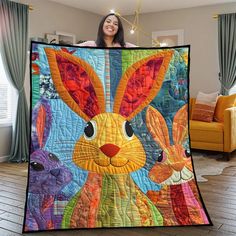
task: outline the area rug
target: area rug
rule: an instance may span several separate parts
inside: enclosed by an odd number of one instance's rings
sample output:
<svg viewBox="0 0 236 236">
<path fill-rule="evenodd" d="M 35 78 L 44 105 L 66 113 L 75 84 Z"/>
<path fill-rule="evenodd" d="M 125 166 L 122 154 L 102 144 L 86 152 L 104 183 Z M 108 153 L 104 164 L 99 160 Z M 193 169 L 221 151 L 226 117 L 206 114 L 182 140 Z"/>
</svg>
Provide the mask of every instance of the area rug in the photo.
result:
<svg viewBox="0 0 236 236">
<path fill-rule="evenodd" d="M 194 151 L 196 152 L 192 152 L 192 154 L 194 165 L 197 181 L 198 182 L 206 182 L 208 181 L 207 176 L 211 176 L 218 175 L 222 174 L 223 170 L 228 167 L 232 166 L 236 166 L 236 153 L 232 154 L 232 155 L 229 162 L 224 158 L 222 153 L 218 153 L 206 152 L 203 151 L 199 152 Z"/>
<path fill-rule="evenodd" d="M 64 229 L 87 228 L 136 227 L 165 226 L 210 225 L 211 222 L 201 197 L 195 180 L 189 144 L 188 126 L 189 46 L 169 48 L 109 48 L 82 48 L 69 46 L 32 43 L 31 52 L 31 123 L 31 138 L 29 171 L 24 226 L 24 232 Z"/>
</svg>

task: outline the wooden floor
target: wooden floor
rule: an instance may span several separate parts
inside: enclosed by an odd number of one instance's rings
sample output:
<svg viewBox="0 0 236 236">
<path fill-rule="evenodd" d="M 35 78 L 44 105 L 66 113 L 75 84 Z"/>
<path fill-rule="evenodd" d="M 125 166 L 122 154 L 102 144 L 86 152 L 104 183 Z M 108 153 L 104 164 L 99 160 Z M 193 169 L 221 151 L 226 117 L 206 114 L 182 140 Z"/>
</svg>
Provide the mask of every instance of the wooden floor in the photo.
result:
<svg viewBox="0 0 236 236">
<path fill-rule="evenodd" d="M 199 186 L 204 200 L 214 225 L 214 226 L 181 227 L 147 228 L 113 229 L 78 230 L 64 231 L 56 231 L 44 233 L 28 234 L 27 235 L 49 236 L 62 235 L 98 236 L 100 235 L 105 236 L 112 235 L 117 236 L 121 235 L 134 236 L 149 236 L 153 235 L 164 236 L 202 236 L 236 236 L 236 166 L 232 167 L 226 168 L 220 176 L 208 176 L 209 181 L 205 183 L 200 183 Z M 21 235 L 24 210 L 25 193 L 27 178 L 27 164 L 18 164 L 0 163 L 0 236 L 12 236 Z"/>
</svg>

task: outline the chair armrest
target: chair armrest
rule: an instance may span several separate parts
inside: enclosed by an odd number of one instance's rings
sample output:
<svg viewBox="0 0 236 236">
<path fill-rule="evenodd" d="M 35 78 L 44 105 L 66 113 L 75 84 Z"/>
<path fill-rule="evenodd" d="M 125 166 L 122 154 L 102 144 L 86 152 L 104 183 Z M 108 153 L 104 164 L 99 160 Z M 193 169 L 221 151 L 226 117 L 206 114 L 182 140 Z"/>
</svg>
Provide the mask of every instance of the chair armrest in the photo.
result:
<svg viewBox="0 0 236 236">
<path fill-rule="evenodd" d="M 230 107 L 232 108 L 225 109 L 224 112 L 224 152 L 231 152 L 236 149 L 236 107 Z"/>
</svg>

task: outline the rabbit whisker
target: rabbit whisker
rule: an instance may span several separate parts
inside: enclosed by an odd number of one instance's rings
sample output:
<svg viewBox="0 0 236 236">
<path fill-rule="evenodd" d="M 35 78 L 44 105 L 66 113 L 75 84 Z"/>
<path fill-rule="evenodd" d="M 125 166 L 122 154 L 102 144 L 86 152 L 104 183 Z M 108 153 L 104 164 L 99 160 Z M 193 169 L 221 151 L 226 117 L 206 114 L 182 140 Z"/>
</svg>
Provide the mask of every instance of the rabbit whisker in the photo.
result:
<svg viewBox="0 0 236 236">
<path fill-rule="evenodd" d="M 140 158 L 140 157 L 136 155 L 136 156 L 125 155 L 125 157 L 128 156 L 128 159 L 132 160 L 137 161 L 143 158 Z"/>
<path fill-rule="evenodd" d="M 92 143 L 86 142 L 88 141 L 85 141 L 81 140 L 77 142 L 80 144 L 92 146 L 97 146 Z"/>
<path fill-rule="evenodd" d="M 98 150 L 98 148 L 96 147 L 87 146 L 82 148 L 81 147 L 78 151 L 78 148 L 75 148 L 74 151 L 77 152 L 86 152 L 87 151 L 88 152 L 87 150 L 89 149 L 89 152 L 90 152 L 94 153 L 92 152 L 97 152 Z"/>
<path fill-rule="evenodd" d="M 126 149 L 123 151 L 121 152 L 124 154 L 132 154 L 132 156 L 135 156 L 137 154 L 141 154 L 144 152 L 140 150 L 135 150 L 134 152 L 134 149 L 130 148 L 132 149 Z"/>
<path fill-rule="evenodd" d="M 78 154 L 74 154 L 73 157 L 74 158 L 78 159 L 83 158 L 91 158 L 92 159 L 97 157 L 99 155 L 93 155 L 86 153 L 80 153 Z"/>
<path fill-rule="evenodd" d="M 95 158 L 99 155 L 93 155 L 86 153 L 80 153 L 79 155 L 75 155 L 73 155 L 77 157 L 78 156 L 78 158 L 82 157 L 81 158 L 85 157 L 88 158 L 86 157 L 91 158 Z"/>
<path fill-rule="evenodd" d="M 78 142 L 82 145 L 93 146 L 97 147 L 96 146 L 95 144 L 94 146 L 94 144 L 82 141 Z"/>
<path fill-rule="evenodd" d="M 100 148 L 98 148 L 95 146 L 82 146 L 84 147 L 75 148 L 75 151 L 85 151 L 90 150 L 88 151 L 93 152 L 99 149 Z"/>
<path fill-rule="evenodd" d="M 132 161 L 138 162 L 142 162 L 143 161 L 139 161 L 141 160 L 136 157 L 131 157 L 129 156 L 126 158 Z M 126 157 L 126 156 L 125 155 L 125 157 Z"/>
<path fill-rule="evenodd" d="M 66 148 L 62 148 L 58 147 L 59 148 L 53 148 L 54 152 L 56 150 L 60 151 L 63 150 L 70 150 L 74 149 L 74 147 L 68 148 L 70 147 Z M 83 147 L 89 147 L 91 149 L 96 149 L 98 148 L 94 145 L 83 145 Z"/>
<path fill-rule="evenodd" d="M 98 149 L 96 148 L 97 149 L 93 148 L 89 148 L 89 151 L 88 148 L 83 148 L 85 149 L 79 149 L 81 150 L 76 149 L 75 148 L 74 153 L 98 153 Z"/>
<path fill-rule="evenodd" d="M 76 150 L 72 153 L 79 155 L 83 155 L 94 156 L 98 155 L 99 151 L 98 153 L 98 150 L 88 150 L 90 151 L 86 150 L 82 150 L 78 151 Z"/>
<path fill-rule="evenodd" d="M 143 165 L 143 162 L 138 161 L 134 160 L 130 160 L 129 158 L 129 161 L 134 163 L 135 164 L 139 165 L 139 166 Z"/>
<path fill-rule="evenodd" d="M 127 149 L 131 149 L 133 146 L 137 146 L 138 142 L 136 140 L 132 140 L 127 143 L 122 144 L 121 147 L 122 148 L 128 146 L 129 148 Z"/>
<path fill-rule="evenodd" d="M 99 158 L 100 157 L 97 157 L 93 158 L 74 158 L 74 160 L 79 162 L 89 160 L 94 160 Z"/>
</svg>

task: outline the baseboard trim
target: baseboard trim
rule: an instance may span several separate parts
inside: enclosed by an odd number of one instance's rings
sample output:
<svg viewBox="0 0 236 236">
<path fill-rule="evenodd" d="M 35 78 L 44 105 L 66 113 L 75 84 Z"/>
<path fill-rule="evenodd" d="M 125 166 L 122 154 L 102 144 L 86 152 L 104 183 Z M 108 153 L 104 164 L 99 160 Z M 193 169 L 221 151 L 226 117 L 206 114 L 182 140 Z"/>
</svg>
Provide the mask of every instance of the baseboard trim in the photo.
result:
<svg viewBox="0 0 236 236">
<path fill-rule="evenodd" d="M 8 160 L 8 156 L 0 156 L 0 163 L 3 162 L 9 161 Z"/>
</svg>

